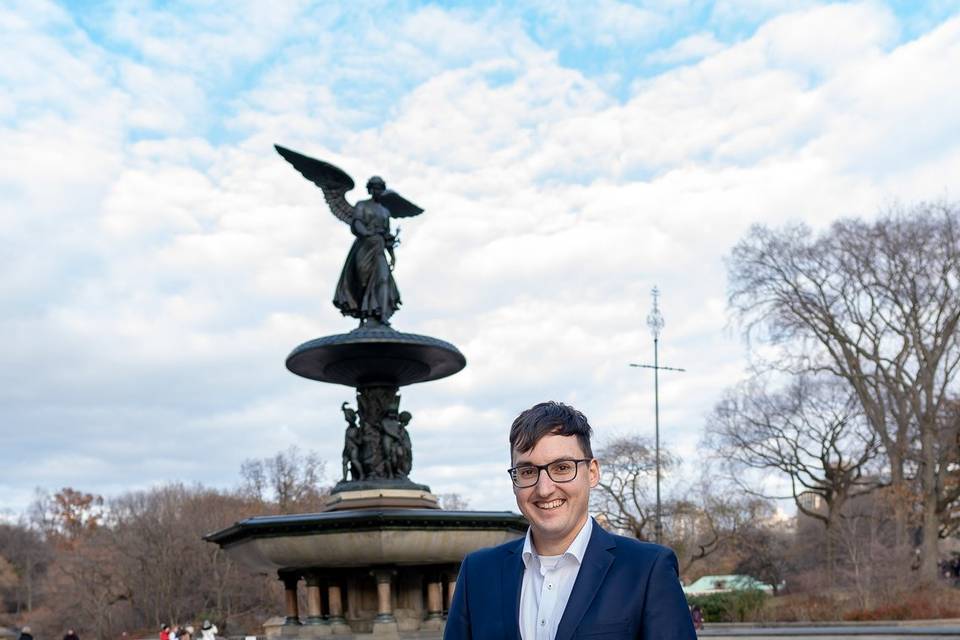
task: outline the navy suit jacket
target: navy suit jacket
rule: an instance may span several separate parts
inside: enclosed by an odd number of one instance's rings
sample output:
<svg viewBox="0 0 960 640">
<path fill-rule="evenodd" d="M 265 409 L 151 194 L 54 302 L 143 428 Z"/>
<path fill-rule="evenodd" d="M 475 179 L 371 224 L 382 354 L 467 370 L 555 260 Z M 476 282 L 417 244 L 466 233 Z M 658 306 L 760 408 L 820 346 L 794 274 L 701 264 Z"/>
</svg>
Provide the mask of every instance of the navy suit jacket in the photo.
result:
<svg viewBox="0 0 960 640">
<path fill-rule="evenodd" d="M 590 639 L 696 640 L 696 635 L 687 604 L 679 582 L 677 559 L 669 548 L 612 534 L 595 523 L 575 584 L 557 630 L 556 640 Z M 519 621 L 519 604 L 523 571 L 522 551 L 524 540 L 520 538 L 496 547 L 479 550 L 468 555 L 462 563 L 444 633 L 444 640 L 520 640 Z"/>
</svg>

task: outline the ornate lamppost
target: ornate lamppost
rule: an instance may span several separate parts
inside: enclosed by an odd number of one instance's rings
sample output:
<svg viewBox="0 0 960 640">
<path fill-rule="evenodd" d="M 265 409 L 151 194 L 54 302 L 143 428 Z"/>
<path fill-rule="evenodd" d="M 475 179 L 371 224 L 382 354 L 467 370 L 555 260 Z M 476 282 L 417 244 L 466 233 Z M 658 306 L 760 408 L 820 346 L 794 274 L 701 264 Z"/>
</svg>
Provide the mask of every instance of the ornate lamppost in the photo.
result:
<svg viewBox="0 0 960 640">
<path fill-rule="evenodd" d="M 685 372 L 685 369 L 668 367 L 659 365 L 658 353 L 659 337 L 665 323 L 659 308 L 658 300 L 660 293 L 656 285 L 651 291 L 653 302 L 652 310 L 647 317 L 647 324 L 652 333 L 654 346 L 654 365 L 630 363 L 631 367 L 646 368 L 654 370 L 655 412 L 655 459 L 656 481 L 656 507 L 655 540 L 658 544 L 662 544 L 662 516 L 661 493 L 660 423 L 659 418 L 659 370 Z"/>
</svg>

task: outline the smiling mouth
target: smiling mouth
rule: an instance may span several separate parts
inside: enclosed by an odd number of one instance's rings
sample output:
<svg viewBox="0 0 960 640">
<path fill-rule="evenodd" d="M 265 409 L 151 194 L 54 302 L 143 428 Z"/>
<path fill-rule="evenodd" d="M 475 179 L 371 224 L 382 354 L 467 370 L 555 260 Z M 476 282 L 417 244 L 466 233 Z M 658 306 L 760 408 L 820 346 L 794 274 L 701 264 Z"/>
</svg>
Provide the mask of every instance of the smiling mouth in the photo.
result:
<svg viewBox="0 0 960 640">
<path fill-rule="evenodd" d="M 562 499 L 558 499 L 547 502 L 534 503 L 540 510 L 553 510 L 558 508 L 563 505 L 566 501 Z"/>
</svg>

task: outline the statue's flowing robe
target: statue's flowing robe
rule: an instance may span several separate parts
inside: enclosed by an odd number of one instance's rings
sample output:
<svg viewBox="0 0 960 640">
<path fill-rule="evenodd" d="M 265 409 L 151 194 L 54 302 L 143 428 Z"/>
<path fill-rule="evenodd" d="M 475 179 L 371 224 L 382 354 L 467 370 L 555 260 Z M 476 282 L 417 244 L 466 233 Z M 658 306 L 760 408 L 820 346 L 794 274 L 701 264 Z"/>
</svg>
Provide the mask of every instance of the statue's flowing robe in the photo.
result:
<svg viewBox="0 0 960 640">
<path fill-rule="evenodd" d="M 372 318 L 388 319 L 400 306 L 400 294 L 387 262 L 385 236 L 389 234 L 389 213 L 385 208 L 372 200 L 357 202 L 353 230 L 357 236 L 349 251 L 335 291 L 334 304 L 343 314 L 361 319 Z M 360 222 L 371 235 L 363 236 L 358 233 L 356 221 Z M 381 309 L 384 288 L 386 288 L 386 309 Z"/>
</svg>

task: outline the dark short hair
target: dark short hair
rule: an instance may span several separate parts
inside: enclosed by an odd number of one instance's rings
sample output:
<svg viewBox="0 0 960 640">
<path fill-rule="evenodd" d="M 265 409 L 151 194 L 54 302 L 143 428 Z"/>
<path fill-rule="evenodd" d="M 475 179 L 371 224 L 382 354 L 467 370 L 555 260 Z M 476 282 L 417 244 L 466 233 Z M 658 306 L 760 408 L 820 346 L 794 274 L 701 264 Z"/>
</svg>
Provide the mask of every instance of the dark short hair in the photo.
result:
<svg viewBox="0 0 960 640">
<path fill-rule="evenodd" d="M 592 430 L 585 415 L 571 406 L 556 401 L 549 401 L 537 404 L 519 414 L 512 424 L 509 439 L 511 447 L 511 455 L 514 450 L 524 453 L 534 448 L 539 440 L 549 434 L 576 437 L 586 457 L 593 457 L 590 441 Z"/>
</svg>

